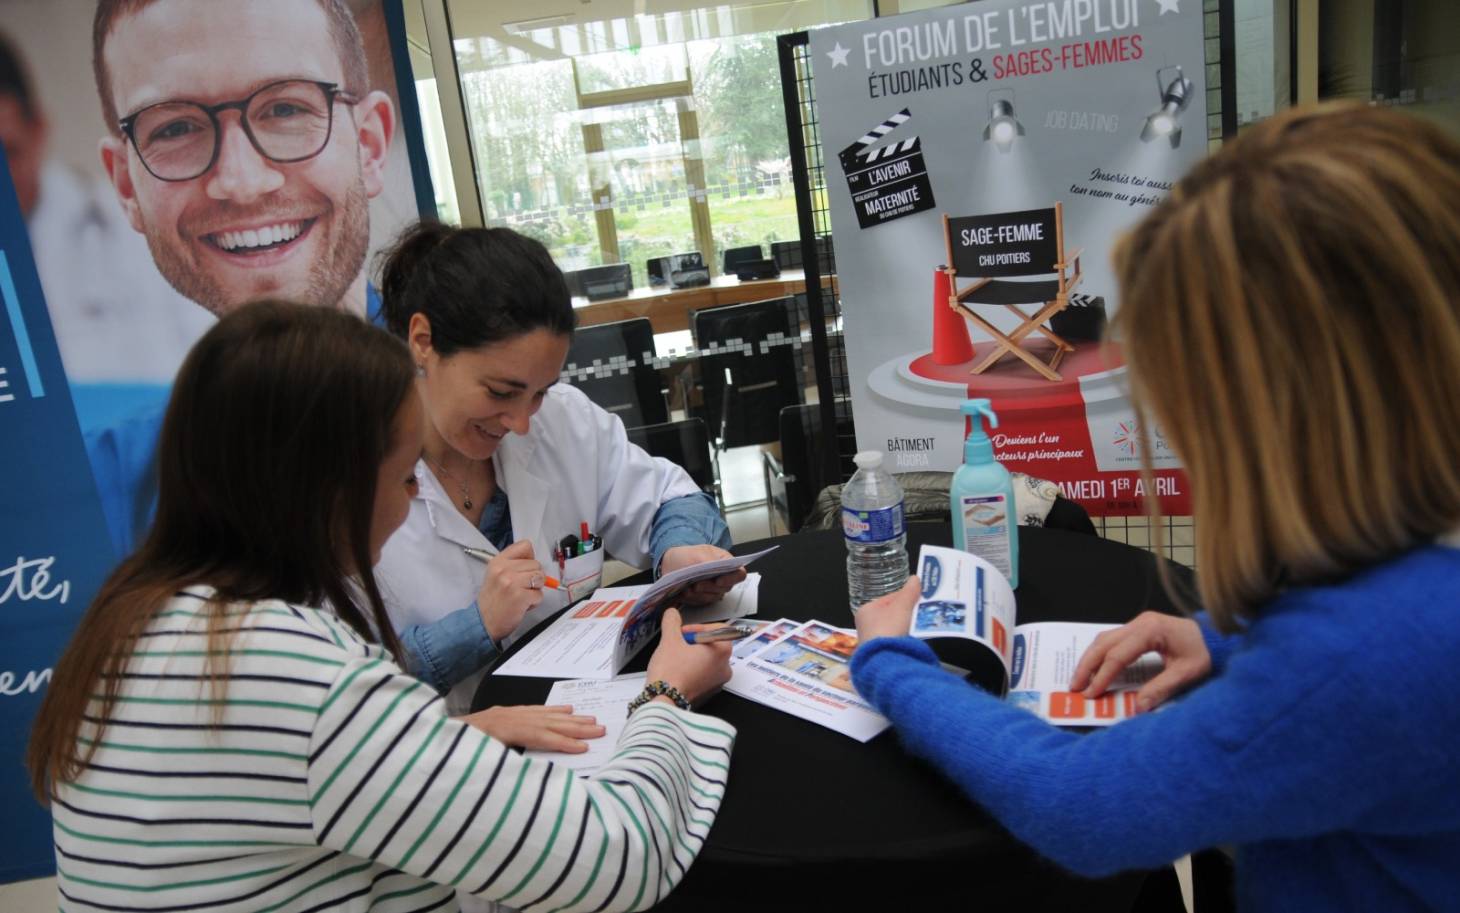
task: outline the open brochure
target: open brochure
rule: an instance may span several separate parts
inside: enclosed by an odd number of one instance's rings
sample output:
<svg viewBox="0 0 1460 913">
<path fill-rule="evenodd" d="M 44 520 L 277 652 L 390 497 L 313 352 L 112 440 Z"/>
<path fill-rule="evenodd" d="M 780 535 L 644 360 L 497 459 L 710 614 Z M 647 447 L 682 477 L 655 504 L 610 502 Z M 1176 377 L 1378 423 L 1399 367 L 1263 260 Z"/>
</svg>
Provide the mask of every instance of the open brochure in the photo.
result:
<svg viewBox="0 0 1460 913">
<path fill-rule="evenodd" d="M 920 598 L 913 615 L 910 635 L 954 647 L 961 642 L 974 648 L 992 650 L 1003 666 L 1006 701 L 1059 726 L 1105 726 L 1135 715 L 1135 691 L 1162 669 L 1158 654 L 1148 653 L 1125 669 L 1101 698 L 1089 699 L 1067 688 L 1079 660 L 1100 633 L 1118 625 L 1052 622 L 1015 625 L 1015 597 L 1005 578 L 989 563 L 972 554 L 949 548 L 923 545 L 919 557 Z M 939 649 L 940 656 L 956 655 L 959 650 Z"/>
<path fill-rule="evenodd" d="M 600 588 L 584 601 L 569 608 L 513 656 L 493 669 L 493 674 L 548 678 L 605 679 L 612 677 L 658 633 L 663 609 L 695 582 L 714 578 L 745 566 L 773 549 L 696 565 L 665 575 L 654 583 L 639 586 Z M 718 604 L 729 612 L 754 611 L 756 600 L 752 591 L 758 586 L 759 575 L 749 575 Z M 730 617 L 719 611 L 694 617 Z"/>
</svg>

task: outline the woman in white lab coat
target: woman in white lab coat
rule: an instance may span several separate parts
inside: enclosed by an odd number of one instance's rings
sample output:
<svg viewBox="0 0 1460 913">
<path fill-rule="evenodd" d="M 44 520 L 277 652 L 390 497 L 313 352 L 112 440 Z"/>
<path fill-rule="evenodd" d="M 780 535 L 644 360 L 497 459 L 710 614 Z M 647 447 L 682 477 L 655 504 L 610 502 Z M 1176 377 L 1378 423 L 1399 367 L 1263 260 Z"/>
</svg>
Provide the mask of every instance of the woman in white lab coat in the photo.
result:
<svg viewBox="0 0 1460 913">
<path fill-rule="evenodd" d="M 598 586 L 606 554 L 633 566 L 664 572 L 728 555 L 729 532 L 714 503 L 681 468 L 630 443 L 620 420 L 559 379 L 575 322 L 565 281 L 542 244 L 504 228 L 462 229 L 424 221 L 407 229 L 385 259 L 381 289 L 385 322 L 412 350 L 427 418 L 425 448 L 417 469 L 420 485 L 407 520 L 388 542 L 376 571 L 383 596 L 414 673 L 448 695 L 451 712 L 466 710 L 484 665 L 530 627 Z M 687 602 L 714 601 L 745 576 L 743 570 L 699 585 Z"/>
</svg>

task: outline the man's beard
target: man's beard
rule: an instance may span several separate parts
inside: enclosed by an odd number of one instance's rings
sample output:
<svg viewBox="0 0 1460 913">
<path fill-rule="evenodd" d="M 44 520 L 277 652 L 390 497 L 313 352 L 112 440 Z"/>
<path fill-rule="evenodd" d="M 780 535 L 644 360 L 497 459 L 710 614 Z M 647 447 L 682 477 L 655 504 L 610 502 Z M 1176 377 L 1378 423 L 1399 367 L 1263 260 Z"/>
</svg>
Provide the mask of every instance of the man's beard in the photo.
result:
<svg viewBox="0 0 1460 913">
<path fill-rule="evenodd" d="M 144 226 L 144 234 L 158 270 L 177 292 L 220 317 L 258 297 L 274 297 L 305 304 L 340 307 L 342 299 L 362 271 L 369 247 L 369 205 L 362 180 L 356 180 L 350 186 L 341 206 L 334 208 L 334 235 L 322 239 L 321 256 L 309 266 L 305 287 L 298 291 L 284 290 L 268 295 L 246 293 L 241 297 L 218 283 L 210 274 L 196 268 L 188 252 L 163 242 L 151 225 Z M 317 222 L 311 232 L 321 227 Z"/>
</svg>

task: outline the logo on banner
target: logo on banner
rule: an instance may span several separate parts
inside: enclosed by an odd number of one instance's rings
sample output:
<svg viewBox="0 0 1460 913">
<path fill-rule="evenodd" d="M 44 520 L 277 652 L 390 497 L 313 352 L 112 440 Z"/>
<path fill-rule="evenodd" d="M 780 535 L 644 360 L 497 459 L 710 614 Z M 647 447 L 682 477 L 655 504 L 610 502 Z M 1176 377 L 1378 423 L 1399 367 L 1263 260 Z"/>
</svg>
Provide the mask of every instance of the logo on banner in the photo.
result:
<svg viewBox="0 0 1460 913">
<path fill-rule="evenodd" d="M 904 108 L 869 131 L 839 154 L 860 226 L 864 229 L 933 208 L 935 203 L 920 140 L 917 135 L 878 146 L 877 142 L 912 118 L 909 109 Z"/>
</svg>

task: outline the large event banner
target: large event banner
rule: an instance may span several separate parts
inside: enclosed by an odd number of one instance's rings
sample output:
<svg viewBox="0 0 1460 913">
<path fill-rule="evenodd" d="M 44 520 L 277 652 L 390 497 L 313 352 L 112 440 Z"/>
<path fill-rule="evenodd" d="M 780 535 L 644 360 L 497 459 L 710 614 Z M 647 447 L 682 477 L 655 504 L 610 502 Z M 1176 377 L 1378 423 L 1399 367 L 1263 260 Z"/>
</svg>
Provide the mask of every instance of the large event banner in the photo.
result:
<svg viewBox="0 0 1460 913">
<path fill-rule="evenodd" d="M 1126 371 L 1118 343 L 1101 341 L 1103 327 L 1120 306 L 1109 254 L 1116 239 L 1166 196 L 1174 182 L 1207 152 L 1207 120 L 1203 17 L 1201 0 L 988 0 L 813 31 L 810 46 L 843 311 L 859 449 L 885 450 L 894 471 L 954 469 L 961 461 L 965 424 L 958 407 L 966 397 L 990 397 L 1001 421 L 993 439 L 998 457 L 1009 467 L 1057 482 L 1063 493 L 1097 515 L 1139 514 L 1147 495 L 1140 471 L 1140 432 L 1127 395 Z M 1157 427 L 1148 431 L 1157 494 L 1167 514 L 1189 514 L 1188 481 Z M 1069 305 L 1038 329 L 1027 328 L 1007 302 L 1034 316 L 1056 295 L 1057 265 L 1064 265 Z M 1067 346 L 1051 379 L 1015 352 L 998 353 L 992 331 L 1010 336 L 1041 362 L 1055 361 L 1056 338 Z M 969 293 L 964 310 L 949 306 L 953 290 Z M 1046 283 L 1039 290 L 1014 283 Z"/>
<path fill-rule="evenodd" d="M 14 189 L 6 172 L 0 174 L 0 308 L 0 448 L 0 517 L 0 683 L 0 806 L 6 809 L 6 825 L 0 835 L 0 883 L 41 874 L 49 869 L 53 855 L 50 818 L 31 796 L 22 761 L 32 719 L 51 677 L 51 666 L 114 560 L 57 347 L 51 329 Z"/>
<path fill-rule="evenodd" d="M 0 804 L 8 815 L 0 840 L 0 882 L 48 874 L 55 866 L 50 816 L 30 795 L 22 760 L 31 722 L 77 620 L 117 561 L 140 544 L 156 502 L 154 451 L 171 383 L 190 345 L 220 317 L 248 301 L 269 297 L 351 310 L 367 320 L 379 307 L 370 269 L 375 254 L 411 219 L 434 211 L 399 0 L 251 0 L 241 3 L 9 0 L 0 11 L 0 135 L 7 158 L 0 183 L 0 469 L 4 469 L 0 532 Z M 101 51 L 93 68 L 93 34 Z"/>
</svg>

